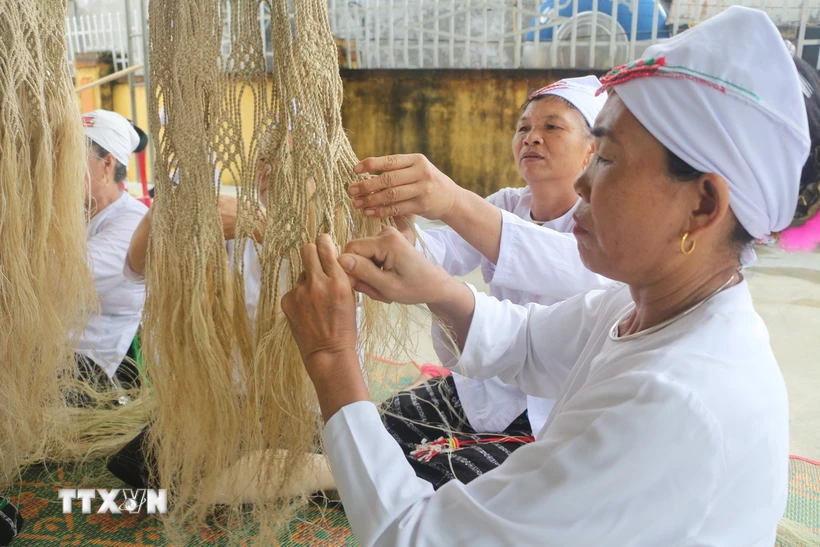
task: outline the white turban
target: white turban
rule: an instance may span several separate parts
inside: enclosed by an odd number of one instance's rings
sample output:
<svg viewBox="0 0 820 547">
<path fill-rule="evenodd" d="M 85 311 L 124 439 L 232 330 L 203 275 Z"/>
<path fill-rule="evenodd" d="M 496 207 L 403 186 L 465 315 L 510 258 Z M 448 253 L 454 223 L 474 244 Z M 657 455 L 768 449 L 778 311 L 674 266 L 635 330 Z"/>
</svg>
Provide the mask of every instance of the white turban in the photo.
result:
<svg viewBox="0 0 820 547">
<path fill-rule="evenodd" d="M 624 104 L 649 132 L 673 153 L 698 171 L 722 175 L 729 185 L 731 208 L 742 226 L 757 240 L 788 227 L 795 213 L 801 172 L 808 155 L 810 142 L 807 117 L 797 71 L 777 28 L 763 11 L 734 6 L 717 16 L 647 50 L 639 61 L 615 69 L 602 79 L 605 88 L 614 87 Z"/>
<path fill-rule="evenodd" d="M 590 127 L 594 125 L 596 118 L 606 101 L 606 94 L 596 94 L 601 88 L 601 83 L 596 76 L 586 76 L 584 77 L 563 79 L 542 88 L 529 95 L 528 101 L 546 95 L 554 95 L 562 98 L 571 104 L 583 115 Z"/>
</svg>

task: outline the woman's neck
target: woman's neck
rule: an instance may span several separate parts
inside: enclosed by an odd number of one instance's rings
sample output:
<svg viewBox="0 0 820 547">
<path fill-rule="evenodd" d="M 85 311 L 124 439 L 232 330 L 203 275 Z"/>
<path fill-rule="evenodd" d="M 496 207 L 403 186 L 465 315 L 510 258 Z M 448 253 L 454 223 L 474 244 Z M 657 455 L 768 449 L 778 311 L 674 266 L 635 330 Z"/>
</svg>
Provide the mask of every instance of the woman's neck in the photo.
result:
<svg viewBox="0 0 820 547">
<path fill-rule="evenodd" d="M 538 222 L 548 222 L 557 219 L 564 215 L 574 206 L 578 199 L 577 195 L 574 191 L 571 183 L 556 183 L 554 180 L 546 183 L 529 184 L 532 197 L 531 206 L 531 211 L 532 219 Z"/>
<path fill-rule="evenodd" d="M 107 207 L 119 199 L 120 195 L 120 190 L 116 184 L 112 184 L 107 186 L 103 192 L 99 192 L 97 196 L 92 197 L 89 207 L 89 216 L 92 218 L 98 214 Z"/>
<path fill-rule="evenodd" d="M 652 284 L 644 286 L 629 286 L 636 308 L 619 326 L 619 336 L 629 335 L 648 329 L 680 314 L 713 295 L 720 289 L 727 289 L 741 281 L 742 277 L 736 270 L 736 266 L 733 264 L 708 271 L 700 271 L 687 273 L 675 272 Z"/>
</svg>

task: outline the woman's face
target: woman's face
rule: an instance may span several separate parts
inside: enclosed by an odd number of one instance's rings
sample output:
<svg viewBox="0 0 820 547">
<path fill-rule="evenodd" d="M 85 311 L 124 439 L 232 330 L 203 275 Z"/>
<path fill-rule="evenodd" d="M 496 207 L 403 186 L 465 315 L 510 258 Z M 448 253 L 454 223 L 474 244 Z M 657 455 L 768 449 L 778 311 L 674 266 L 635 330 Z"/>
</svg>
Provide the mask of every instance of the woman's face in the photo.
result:
<svg viewBox="0 0 820 547">
<path fill-rule="evenodd" d="M 647 131 L 626 107 L 617 94 L 611 93 L 593 128 L 596 144 L 595 154 L 584 172 L 575 182 L 575 190 L 583 199 L 575 214 L 577 225 L 574 231 L 583 263 L 591 270 L 607 277 L 633 285 L 651 283 L 668 274 L 682 258 L 680 240 L 699 218 L 699 210 L 710 207 L 703 194 L 703 186 L 695 182 L 688 183 L 673 180 L 667 172 L 667 149 Z"/>
<path fill-rule="evenodd" d="M 552 181 L 572 181 L 584 168 L 593 153 L 593 144 L 588 137 L 588 130 L 585 119 L 577 110 L 558 97 L 548 95 L 530 102 L 525 109 L 517 124 L 515 133 L 512 140 L 512 148 L 517 169 L 520 176 L 529 185 Z"/>
</svg>

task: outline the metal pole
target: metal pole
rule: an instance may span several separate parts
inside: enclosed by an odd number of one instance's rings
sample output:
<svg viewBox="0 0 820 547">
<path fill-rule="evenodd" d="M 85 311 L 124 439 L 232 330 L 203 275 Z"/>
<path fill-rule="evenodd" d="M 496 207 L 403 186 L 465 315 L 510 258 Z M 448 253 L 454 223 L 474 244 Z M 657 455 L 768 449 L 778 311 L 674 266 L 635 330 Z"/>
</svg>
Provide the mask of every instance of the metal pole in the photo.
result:
<svg viewBox="0 0 820 547">
<path fill-rule="evenodd" d="M 146 116 L 147 126 L 145 129 L 149 136 L 149 150 L 150 160 L 153 164 L 154 158 L 154 144 L 152 136 L 150 133 L 151 100 L 149 52 L 148 27 L 148 15 L 145 0 L 139 0 L 140 6 L 143 48 L 144 78 L 144 82 L 146 106 Z"/>
<path fill-rule="evenodd" d="M 133 22 L 131 12 L 130 0 L 125 0 L 126 20 L 126 29 L 128 62 L 129 68 L 135 65 L 131 31 Z M 128 73 L 128 81 L 130 97 L 131 113 L 132 121 L 136 122 L 136 100 L 134 84 L 134 71 Z M 141 173 L 136 168 L 137 178 L 137 182 L 142 182 Z"/>
</svg>

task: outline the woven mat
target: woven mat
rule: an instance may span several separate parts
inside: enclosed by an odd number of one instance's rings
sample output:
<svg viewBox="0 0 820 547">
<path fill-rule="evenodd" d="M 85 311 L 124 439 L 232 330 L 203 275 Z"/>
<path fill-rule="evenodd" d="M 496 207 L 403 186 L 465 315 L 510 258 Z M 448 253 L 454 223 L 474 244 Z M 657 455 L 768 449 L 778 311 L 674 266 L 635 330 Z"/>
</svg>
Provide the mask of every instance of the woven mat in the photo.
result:
<svg viewBox="0 0 820 547">
<path fill-rule="evenodd" d="M 75 502 L 73 513 L 62 514 L 62 502 L 56 497 L 59 488 L 80 488 L 89 486 L 89 480 L 80 485 L 73 469 L 62 467 L 51 470 L 39 467 L 27 470 L 17 492 L 10 492 L 13 502 L 19 506 L 25 522 L 23 533 L 12 542 L 12 547 L 24 546 L 64 546 L 139 547 L 171 545 L 157 516 L 144 513 L 115 515 L 95 513 L 101 502 L 99 498 L 92 503 L 92 514 L 82 514 L 79 504 Z M 328 546 L 358 546 L 342 510 L 334 507 L 321 507 L 314 505 L 298 512 L 286 531 L 279 537 L 279 545 L 287 547 Z M 230 533 L 216 526 L 196 532 L 186 546 L 228 546 Z M 93 484 L 111 489 L 126 487 L 119 480 L 103 471 L 102 462 L 94 466 L 100 477 Z M 250 539 L 254 534 L 253 525 L 234 531 L 232 545 L 236 545 L 237 538 Z M 240 545 L 251 545 L 250 541 L 243 541 Z"/>
<path fill-rule="evenodd" d="M 89 546 L 112 547 L 142 547 L 171 545 L 158 518 L 144 513 L 134 515 L 82 514 L 77 506 L 72 514 L 63 515 L 61 502 L 57 497 L 57 489 L 89 487 L 90 483 L 78 484 L 79 478 L 72 468 L 47 469 L 39 467 L 27 471 L 16 489 L 7 493 L 20 508 L 26 522 L 23 533 L 12 543 L 12 547 L 82 547 Z M 358 544 L 349 527 L 348 522 L 341 508 L 312 506 L 299 512 L 279 539 L 279 545 L 285 547 L 352 547 Z M 820 534 L 820 464 L 792 458 L 789 502 L 785 516 L 805 527 L 805 531 Z M 413 364 L 398 364 L 388 367 L 381 377 L 370 379 L 374 398 L 408 388 L 419 380 L 419 369 Z M 230 542 L 227 532 L 216 527 L 202 530 L 195 534 L 185 547 L 236 545 L 237 536 L 241 538 L 240 546 L 250 545 L 254 530 L 250 527 L 236 532 Z M 125 486 L 105 471 L 101 462 L 96 467 L 100 474 L 93 486 L 109 488 L 119 488 Z M 796 547 L 792 544 L 778 542 L 780 547 Z M 800 547 L 814 547 L 819 544 L 807 544 Z M 99 500 L 92 507 L 96 510 Z"/>
<path fill-rule="evenodd" d="M 803 532 L 810 534 L 817 534 L 813 541 L 809 540 L 801 543 L 798 547 L 820 547 L 820 463 L 792 456 L 790 463 L 790 489 L 788 503 L 784 517 L 793 521 L 801 526 Z M 779 540 L 778 547 L 797 547 L 793 543 Z"/>
</svg>

